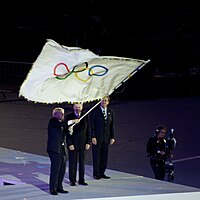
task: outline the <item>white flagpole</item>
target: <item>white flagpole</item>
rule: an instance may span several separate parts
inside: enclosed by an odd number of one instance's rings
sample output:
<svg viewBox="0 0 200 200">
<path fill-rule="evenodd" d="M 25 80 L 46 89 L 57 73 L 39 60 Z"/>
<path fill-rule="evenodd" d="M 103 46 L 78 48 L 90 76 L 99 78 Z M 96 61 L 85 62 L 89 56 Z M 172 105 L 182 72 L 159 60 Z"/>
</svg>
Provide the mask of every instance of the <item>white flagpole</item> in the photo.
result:
<svg viewBox="0 0 200 200">
<path fill-rule="evenodd" d="M 97 106 L 101 103 L 101 100 L 98 102 L 90 109 L 82 116 L 79 118 L 80 120 L 86 116 L 88 113 L 89 115 L 89 111 L 90 112 Z M 73 133 L 73 127 L 77 124 L 74 124 L 69 127 L 69 132 L 71 136 Z"/>
<path fill-rule="evenodd" d="M 113 92 L 118 88 L 130 78 L 143 67 L 149 62 L 151 61 L 149 60 L 146 61 L 141 65 L 134 70 L 131 74 L 128 75 L 130 76 L 128 76 L 119 84 L 114 88 L 112 92 Z"/>
<path fill-rule="evenodd" d="M 101 103 L 101 100 L 90 109 L 81 117 L 80 116 L 80 120 L 84 117 L 90 112 L 98 105 Z"/>
</svg>

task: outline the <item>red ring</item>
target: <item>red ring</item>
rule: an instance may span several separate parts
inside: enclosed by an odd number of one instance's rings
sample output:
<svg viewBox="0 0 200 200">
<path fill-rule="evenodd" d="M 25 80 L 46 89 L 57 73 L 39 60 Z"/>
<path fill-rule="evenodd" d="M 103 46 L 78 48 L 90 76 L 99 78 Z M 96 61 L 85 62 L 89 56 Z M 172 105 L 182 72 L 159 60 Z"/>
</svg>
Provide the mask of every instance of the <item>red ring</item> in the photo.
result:
<svg viewBox="0 0 200 200">
<path fill-rule="evenodd" d="M 54 68 L 54 75 L 56 76 L 60 76 L 56 74 L 56 68 L 60 65 L 64 65 L 66 69 L 68 72 L 69 74 L 70 71 L 68 67 L 65 63 L 58 63 Z M 66 74 L 67 74 L 67 73 L 66 72 Z"/>
</svg>

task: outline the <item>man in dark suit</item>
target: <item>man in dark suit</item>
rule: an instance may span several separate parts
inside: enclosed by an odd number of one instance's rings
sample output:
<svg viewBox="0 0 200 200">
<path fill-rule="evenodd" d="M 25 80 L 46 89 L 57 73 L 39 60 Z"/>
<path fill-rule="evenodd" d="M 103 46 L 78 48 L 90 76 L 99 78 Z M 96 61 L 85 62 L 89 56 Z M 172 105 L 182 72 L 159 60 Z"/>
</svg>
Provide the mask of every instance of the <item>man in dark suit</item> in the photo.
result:
<svg viewBox="0 0 200 200">
<path fill-rule="evenodd" d="M 115 127 L 114 116 L 114 112 L 112 109 L 108 108 L 108 106 L 110 99 L 108 95 L 101 100 L 101 104 L 97 107 L 90 113 L 91 125 L 92 148 L 93 162 L 93 175 L 94 179 L 100 179 L 102 178 L 107 179 L 111 178 L 109 176 L 105 175 L 106 167 L 107 169 L 108 157 L 109 145 L 112 145 L 115 141 Z"/>
<path fill-rule="evenodd" d="M 85 176 L 85 157 L 86 149 L 87 151 L 90 147 L 91 140 L 90 135 L 90 129 L 88 117 L 87 115 L 81 119 L 80 122 L 73 127 L 73 132 L 68 131 L 67 134 L 67 141 L 69 160 L 69 178 L 71 187 L 76 185 L 77 167 L 77 160 L 79 163 L 79 179 L 78 181 L 79 185 L 87 186 L 88 185 L 85 181 L 84 174 Z M 81 104 L 77 103 L 73 105 L 73 112 L 71 113 L 66 116 L 66 120 L 69 121 L 76 118 L 78 119 L 84 115 L 83 111 L 82 113 L 83 105 Z"/>
<path fill-rule="evenodd" d="M 55 195 L 59 193 L 69 193 L 63 189 L 63 185 L 62 185 L 65 174 L 66 168 L 66 158 L 67 160 L 66 151 L 66 143 L 64 131 L 64 127 L 66 126 L 66 122 L 62 121 L 64 120 L 64 109 L 60 108 L 54 108 L 52 113 L 53 117 L 49 120 L 48 127 L 47 151 L 51 162 L 50 171 L 50 181 L 49 179 L 50 194 Z"/>
</svg>

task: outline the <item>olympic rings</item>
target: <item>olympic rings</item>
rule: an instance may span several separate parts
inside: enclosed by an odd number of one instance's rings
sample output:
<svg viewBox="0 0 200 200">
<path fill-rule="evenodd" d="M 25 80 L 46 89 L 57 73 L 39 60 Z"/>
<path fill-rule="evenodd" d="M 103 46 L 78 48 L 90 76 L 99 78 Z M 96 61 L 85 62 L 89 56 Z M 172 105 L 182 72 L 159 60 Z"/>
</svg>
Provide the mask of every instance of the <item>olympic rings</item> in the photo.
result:
<svg viewBox="0 0 200 200">
<path fill-rule="evenodd" d="M 57 79 L 62 80 L 66 79 L 67 77 L 73 73 L 74 73 L 76 78 L 81 81 L 83 82 L 87 82 L 91 77 L 92 76 L 103 76 L 108 72 L 108 68 L 105 67 L 101 65 L 95 65 L 89 68 L 87 62 L 85 62 L 85 67 L 79 67 L 78 69 L 78 66 L 73 67 L 72 71 L 69 70 L 68 66 L 64 63 L 60 63 L 55 66 L 54 71 L 54 75 L 55 75 Z M 67 70 L 67 73 L 60 75 L 56 74 L 56 68 L 59 68 L 57 67 L 61 65 L 64 65 Z M 80 74 L 82 72 L 86 71 L 84 70 L 88 70 L 88 77 L 89 78 L 85 79 L 80 78 L 80 75 L 77 74 Z M 99 69 L 100 68 L 101 70 L 95 72 L 96 69 Z"/>
</svg>

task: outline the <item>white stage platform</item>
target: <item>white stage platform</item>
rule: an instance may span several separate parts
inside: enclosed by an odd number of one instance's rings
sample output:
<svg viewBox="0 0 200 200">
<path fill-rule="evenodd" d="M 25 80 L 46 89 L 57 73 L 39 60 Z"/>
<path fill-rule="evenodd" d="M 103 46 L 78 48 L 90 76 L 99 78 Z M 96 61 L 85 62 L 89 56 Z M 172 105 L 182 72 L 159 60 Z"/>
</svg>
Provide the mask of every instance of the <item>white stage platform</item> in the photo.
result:
<svg viewBox="0 0 200 200">
<path fill-rule="evenodd" d="M 168 200 L 172 199 L 181 200 L 196 200 L 200 199 L 200 189 L 164 181 L 160 181 L 145 177 L 111 170 L 107 170 L 107 175 L 111 176 L 111 179 L 105 180 L 106 179 L 96 180 L 92 179 L 92 166 L 86 165 L 86 180 L 89 185 L 87 186 L 82 186 L 78 185 L 74 187 L 69 185 L 68 175 L 67 171 L 64 182 L 64 189 L 68 190 L 70 194 L 60 194 L 56 196 L 50 195 L 48 186 L 50 162 L 48 157 L 22 152 L 4 148 L 0 148 L 0 200 L 41 200 L 48 199 L 46 200 L 56 199 L 95 199 L 102 200 L 100 199 L 109 200 L 114 199 L 127 200 L 131 199 L 136 200 Z"/>
</svg>

